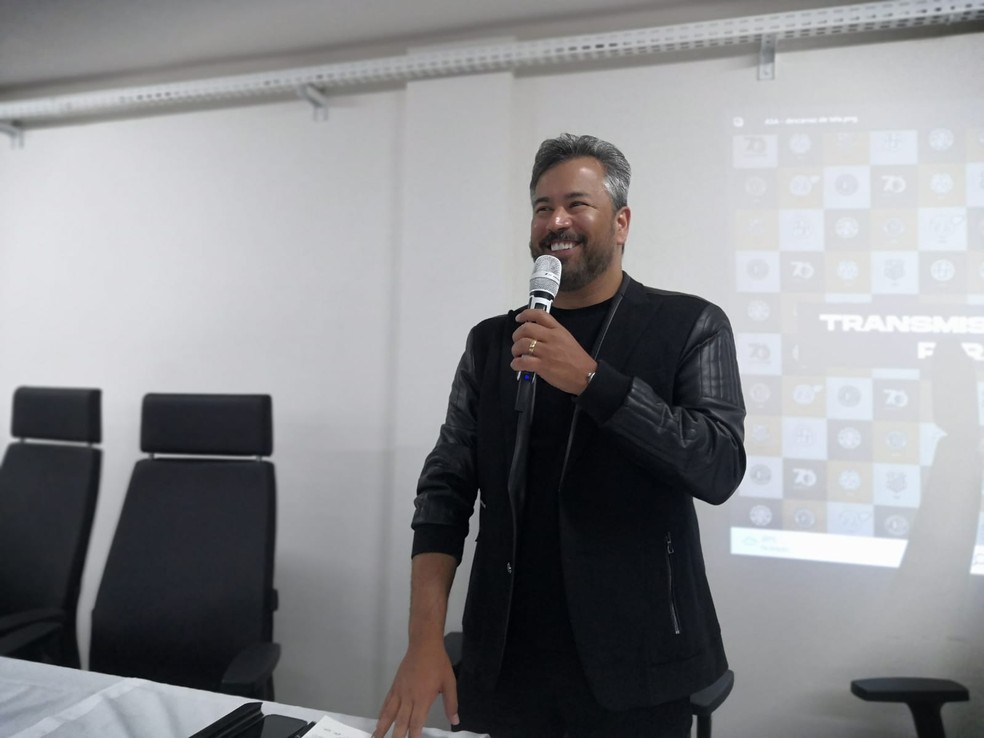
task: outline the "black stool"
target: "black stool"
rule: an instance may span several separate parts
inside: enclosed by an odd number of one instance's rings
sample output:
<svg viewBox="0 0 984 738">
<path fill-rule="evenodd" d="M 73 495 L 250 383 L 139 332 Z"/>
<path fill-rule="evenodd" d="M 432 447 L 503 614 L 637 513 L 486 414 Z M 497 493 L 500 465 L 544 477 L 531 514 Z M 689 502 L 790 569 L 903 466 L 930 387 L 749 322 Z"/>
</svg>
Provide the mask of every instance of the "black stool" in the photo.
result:
<svg viewBox="0 0 984 738">
<path fill-rule="evenodd" d="M 944 679 L 905 677 L 894 678 L 870 678 L 851 681 L 851 692 L 863 700 L 877 702 L 905 702 L 912 713 L 918 738 L 946 738 L 940 713 L 943 704 L 953 701 L 969 701 L 968 689 L 955 681 Z"/>
</svg>

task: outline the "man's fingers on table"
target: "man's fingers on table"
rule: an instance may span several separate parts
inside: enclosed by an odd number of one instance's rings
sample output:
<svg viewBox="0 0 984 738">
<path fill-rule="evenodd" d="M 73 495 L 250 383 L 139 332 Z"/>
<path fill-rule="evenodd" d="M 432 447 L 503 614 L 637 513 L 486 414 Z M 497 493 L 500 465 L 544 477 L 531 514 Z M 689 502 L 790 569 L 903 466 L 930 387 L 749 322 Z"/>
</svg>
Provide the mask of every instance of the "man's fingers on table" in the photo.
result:
<svg viewBox="0 0 984 738">
<path fill-rule="evenodd" d="M 408 735 L 411 738 L 420 738 L 421 731 L 419 728 L 416 733 L 413 733 L 412 716 L 413 718 L 413 703 L 409 701 L 402 701 L 397 716 L 392 735 L 392 738 L 407 738 Z"/>
<path fill-rule="evenodd" d="M 457 695 L 456 680 L 452 679 L 444 686 L 442 695 L 446 717 L 452 725 L 458 725 L 460 721 L 458 714 L 458 702 Z"/>
</svg>

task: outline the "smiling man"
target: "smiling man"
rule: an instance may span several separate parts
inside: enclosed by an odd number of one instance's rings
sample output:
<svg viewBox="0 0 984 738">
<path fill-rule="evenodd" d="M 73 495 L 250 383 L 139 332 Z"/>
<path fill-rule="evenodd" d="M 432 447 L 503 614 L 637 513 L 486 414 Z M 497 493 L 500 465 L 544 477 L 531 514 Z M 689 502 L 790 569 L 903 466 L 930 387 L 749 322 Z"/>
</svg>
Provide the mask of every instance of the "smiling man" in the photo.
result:
<svg viewBox="0 0 984 738">
<path fill-rule="evenodd" d="M 522 309 L 481 322 L 470 333 L 454 378 L 446 419 L 420 476 L 415 504 L 409 645 L 385 700 L 374 736 L 419 737 L 430 706 L 440 693 L 451 725 L 498 738 L 684 738 L 691 733 L 690 694 L 715 681 L 728 667 L 704 569 L 694 499 L 719 505 L 731 496 L 744 474 L 743 405 L 732 331 L 725 313 L 703 298 L 646 287 L 622 272 L 622 259 L 632 214 L 627 203 L 631 167 L 617 147 L 593 137 L 566 134 L 543 142 L 535 158 L 531 182 L 531 255 L 553 254 L 562 262 L 561 286 L 551 311 Z M 447 601 L 477 495 L 481 495 L 478 536 L 463 621 L 463 655 L 456 677 L 443 646 Z M 508 485 L 516 432 L 516 375 L 521 371 L 538 375 L 525 484 L 521 496 Z"/>
<path fill-rule="evenodd" d="M 534 260 L 543 253 L 551 253 L 562 261 L 562 293 L 558 299 L 558 306 L 575 307 L 591 304 L 592 294 L 581 295 L 585 288 L 592 287 L 594 292 L 614 294 L 621 280 L 621 259 L 629 229 L 630 211 L 625 202 L 615 199 L 608 194 L 605 170 L 600 161 L 592 157 L 578 157 L 561 162 L 539 174 L 535 172 L 531 193 L 533 208 L 530 249 Z"/>
</svg>

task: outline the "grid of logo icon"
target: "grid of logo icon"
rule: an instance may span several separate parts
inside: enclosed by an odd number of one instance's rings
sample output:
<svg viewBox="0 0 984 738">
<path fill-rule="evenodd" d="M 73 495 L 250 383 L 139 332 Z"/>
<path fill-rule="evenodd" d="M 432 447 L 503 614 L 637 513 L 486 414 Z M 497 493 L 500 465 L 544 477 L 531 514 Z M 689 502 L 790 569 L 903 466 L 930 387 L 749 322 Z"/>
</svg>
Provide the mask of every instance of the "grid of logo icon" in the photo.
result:
<svg viewBox="0 0 984 738">
<path fill-rule="evenodd" d="M 905 540 L 912 528 L 943 432 L 933 418 L 932 388 L 927 367 L 940 340 L 953 341 L 972 368 L 966 401 L 977 406 L 978 424 L 984 419 L 984 110 L 977 104 L 978 117 L 969 116 L 967 108 L 899 126 L 900 118 L 884 115 L 777 117 L 743 115 L 732 120 L 730 196 L 737 304 L 731 308 L 748 411 L 746 429 L 747 473 L 732 504 L 733 525 L 751 529 L 810 532 Z M 984 552 L 984 506 L 976 548 Z"/>
</svg>

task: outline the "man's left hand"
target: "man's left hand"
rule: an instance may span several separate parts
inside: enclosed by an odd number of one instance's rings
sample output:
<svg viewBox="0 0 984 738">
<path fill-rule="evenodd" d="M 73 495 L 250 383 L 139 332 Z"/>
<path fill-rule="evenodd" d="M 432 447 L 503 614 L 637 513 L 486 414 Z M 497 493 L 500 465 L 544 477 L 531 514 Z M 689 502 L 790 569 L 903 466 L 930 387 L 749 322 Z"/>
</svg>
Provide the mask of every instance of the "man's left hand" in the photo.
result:
<svg viewBox="0 0 984 738">
<path fill-rule="evenodd" d="M 512 360 L 510 366 L 512 370 L 533 372 L 554 387 L 569 394 L 578 395 L 588 386 L 588 373 L 596 371 L 598 365 L 570 333 L 550 314 L 542 310 L 526 309 L 515 318 L 520 325 L 513 334 Z"/>
</svg>

